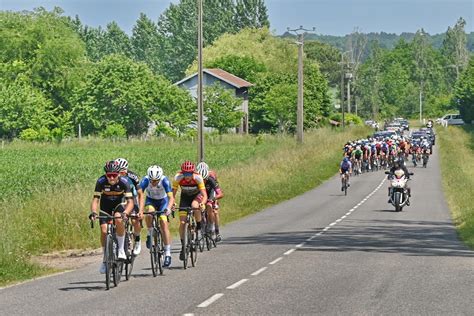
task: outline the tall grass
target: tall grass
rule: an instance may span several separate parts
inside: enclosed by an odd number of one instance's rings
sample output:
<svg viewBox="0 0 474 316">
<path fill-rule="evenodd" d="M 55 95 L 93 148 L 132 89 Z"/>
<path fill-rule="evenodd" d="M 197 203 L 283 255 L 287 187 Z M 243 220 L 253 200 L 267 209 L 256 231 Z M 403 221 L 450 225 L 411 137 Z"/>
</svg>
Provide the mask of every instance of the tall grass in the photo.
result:
<svg viewBox="0 0 474 316">
<path fill-rule="evenodd" d="M 155 163 L 160 164 L 167 175 L 172 176 L 184 159 L 194 160 L 197 146 L 191 142 L 175 142 L 167 140 L 135 141 L 119 143 L 91 141 L 58 145 L 30 144 L 12 144 L 2 149 L 0 177 L 12 180 L 0 182 L 0 188 L 4 193 L 1 207 L 0 238 L 2 242 L 0 249 L 0 285 L 49 272 L 27 262 L 28 256 L 55 250 L 99 247 L 98 231 L 90 229 L 87 217 L 96 179 L 102 174 L 102 165 L 108 159 L 123 157 L 128 159 L 133 170 L 143 177 L 148 166 Z M 366 128 L 354 128 L 344 133 L 328 129 L 322 129 L 306 134 L 304 145 L 296 145 L 293 137 L 263 135 L 258 140 L 254 137 L 229 136 L 206 140 L 206 160 L 218 173 L 219 180 L 226 195 L 222 202 L 222 224 L 226 223 L 307 191 L 331 176 L 337 171 L 343 143 L 348 140 L 368 133 Z M 176 233 L 177 220 L 171 230 Z"/>
<path fill-rule="evenodd" d="M 460 237 L 471 249 L 474 249 L 474 197 L 473 193 L 474 187 L 474 126 L 457 127 L 451 126 L 447 128 L 437 128 L 437 135 L 440 143 L 441 161 L 441 167 L 444 191 L 456 226 Z"/>
</svg>

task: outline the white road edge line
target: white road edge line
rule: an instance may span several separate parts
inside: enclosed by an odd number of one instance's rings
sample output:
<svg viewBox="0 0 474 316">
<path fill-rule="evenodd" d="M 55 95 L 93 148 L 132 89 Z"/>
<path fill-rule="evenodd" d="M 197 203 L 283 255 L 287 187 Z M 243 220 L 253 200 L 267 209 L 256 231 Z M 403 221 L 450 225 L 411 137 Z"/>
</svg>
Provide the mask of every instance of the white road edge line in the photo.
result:
<svg viewBox="0 0 474 316">
<path fill-rule="evenodd" d="M 256 271 L 251 274 L 252 276 L 256 276 L 263 272 L 268 268 L 266 267 L 264 267 Z"/>
<path fill-rule="evenodd" d="M 183 314 L 183 316 L 194 316 L 194 314 L 192 313 L 185 313 L 187 314 Z"/>
<path fill-rule="evenodd" d="M 280 257 L 276 259 L 269 263 L 270 265 L 274 265 L 275 264 L 284 258 L 282 257 Z"/>
<path fill-rule="evenodd" d="M 219 293 L 214 295 L 205 301 L 198 305 L 196 306 L 199 308 L 203 308 L 207 307 L 219 299 L 224 295 L 223 293 Z"/>
<path fill-rule="evenodd" d="M 306 243 L 301 243 L 295 246 L 296 248 L 300 248 L 304 246 L 305 244 Z"/>
<path fill-rule="evenodd" d="M 231 289 L 231 290 L 236 288 L 243 284 L 244 283 L 248 281 L 248 279 L 243 279 L 227 287 L 227 289 Z"/>
<path fill-rule="evenodd" d="M 295 251 L 297 249 L 294 248 L 292 249 L 291 249 L 285 252 L 284 255 L 289 255 Z M 312 239 L 314 237 L 313 235 Z"/>
</svg>

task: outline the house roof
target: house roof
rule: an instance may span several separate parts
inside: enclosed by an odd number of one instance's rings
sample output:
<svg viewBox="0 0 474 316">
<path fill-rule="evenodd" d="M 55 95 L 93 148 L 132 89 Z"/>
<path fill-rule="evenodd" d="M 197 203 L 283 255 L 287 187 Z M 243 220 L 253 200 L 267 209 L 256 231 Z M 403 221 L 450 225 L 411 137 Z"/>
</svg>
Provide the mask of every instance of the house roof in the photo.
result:
<svg viewBox="0 0 474 316">
<path fill-rule="evenodd" d="M 215 77 L 237 88 L 240 88 L 253 86 L 253 84 L 243 79 L 232 74 L 221 69 L 215 68 L 211 68 L 213 69 L 204 69 L 203 72 Z M 179 85 L 187 81 L 196 76 L 197 76 L 197 72 L 175 83 L 175 85 Z"/>
</svg>

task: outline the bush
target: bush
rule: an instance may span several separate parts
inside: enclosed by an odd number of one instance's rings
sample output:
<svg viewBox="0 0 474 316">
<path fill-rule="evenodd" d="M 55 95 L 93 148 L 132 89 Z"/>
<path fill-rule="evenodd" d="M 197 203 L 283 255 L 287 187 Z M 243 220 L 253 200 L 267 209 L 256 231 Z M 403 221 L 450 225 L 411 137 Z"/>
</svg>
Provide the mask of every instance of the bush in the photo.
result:
<svg viewBox="0 0 474 316">
<path fill-rule="evenodd" d="M 363 125 L 363 123 L 362 118 L 354 114 L 349 113 L 345 113 L 344 118 L 346 126 L 347 125 Z M 335 121 L 342 122 L 342 114 L 340 113 L 333 113 L 332 115 L 331 113 L 330 119 L 334 120 Z"/>
<path fill-rule="evenodd" d="M 27 141 L 34 141 L 38 140 L 39 136 L 39 133 L 35 130 L 31 128 L 28 128 L 20 132 L 20 139 Z"/>
<path fill-rule="evenodd" d="M 117 123 L 113 123 L 108 125 L 107 125 L 106 129 L 102 132 L 101 132 L 100 136 L 104 138 L 122 138 L 126 136 L 127 135 L 126 130 L 123 125 Z"/>
</svg>

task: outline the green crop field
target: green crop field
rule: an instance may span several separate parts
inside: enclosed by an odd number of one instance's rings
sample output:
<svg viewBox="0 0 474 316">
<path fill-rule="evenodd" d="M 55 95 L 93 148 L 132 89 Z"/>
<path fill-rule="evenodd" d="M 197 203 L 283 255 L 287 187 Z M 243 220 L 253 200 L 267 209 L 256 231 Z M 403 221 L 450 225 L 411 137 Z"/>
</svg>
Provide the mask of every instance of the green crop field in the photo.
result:
<svg viewBox="0 0 474 316">
<path fill-rule="evenodd" d="M 2 166 L 0 170 L 2 195 L 0 231 L 1 244 L 0 253 L 0 284 L 5 284 L 50 272 L 29 262 L 29 256 L 57 250 L 97 248 L 99 244 L 98 230 L 91 230 L 87 217 L 96 179 L 103 174 L 102 168 L 105 161 L 119 157 L 123 157 L 129 160 L 131 170 L 143 177 L 149 164 L 159 164 L 164 168 L 166 176 L 173 176 L 184 159 L 195 160 L 197 145 L 189 141 L 178 142 L 167 139 L 157 139 L 152 141 L 131 141 L 113 142 L 90 140 L 60 144 L 37 144 L 15 143 L 4 146 L 1 150 L 0 161 Z M 306 134 L 304 145 L 296 145 L 293 137 L 264 135 L 257 137 L 226 136 L 222 138 L 208 138 L 205 144 L 206 162 L 219 173 L 219 180 L 226 195 L 222 202 L 221 222 L 226 223 L 307 191 L 333 175 L 337 170 L 343 142 L 367 134 L 368 130 L 364 128 L 356 128 L 342 132 L 325 128 Z M 171 224 L 175 233 L 177 221 Z"/>
</svg>

